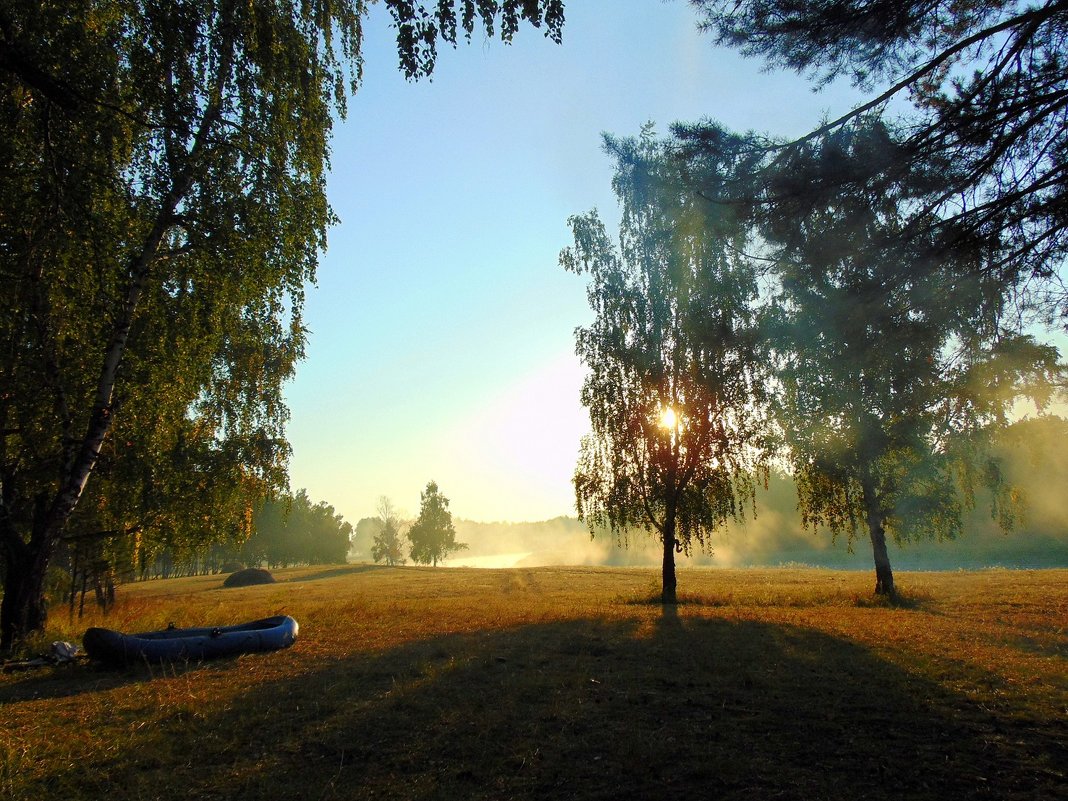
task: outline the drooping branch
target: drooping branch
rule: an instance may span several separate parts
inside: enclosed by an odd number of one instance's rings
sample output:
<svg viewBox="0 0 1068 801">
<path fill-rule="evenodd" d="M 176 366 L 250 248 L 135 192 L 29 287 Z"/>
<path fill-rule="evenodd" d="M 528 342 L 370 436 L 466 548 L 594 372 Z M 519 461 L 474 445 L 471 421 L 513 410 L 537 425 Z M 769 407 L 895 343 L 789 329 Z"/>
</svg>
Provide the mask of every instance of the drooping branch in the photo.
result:
<svg viewBox="0 0 1068 801">
<path fill-rule="evenodd" d="M 1058 2 L 1041 9 L 1022 14 L 972 34 L 944 50 L 917 69 L 874 98 L 839 117 L 790 142 L 775 146 L 775 149 L 786 149 L 819 138 L 874 109 L 879 108 L 899 93 L 916 84 L 958 55 L 973 46 L 1008 30 L 1022 26 L 1028 26 L 1034 31 L 1038 26 L 1068 7 L 1068 3 Z"/>
</svg>

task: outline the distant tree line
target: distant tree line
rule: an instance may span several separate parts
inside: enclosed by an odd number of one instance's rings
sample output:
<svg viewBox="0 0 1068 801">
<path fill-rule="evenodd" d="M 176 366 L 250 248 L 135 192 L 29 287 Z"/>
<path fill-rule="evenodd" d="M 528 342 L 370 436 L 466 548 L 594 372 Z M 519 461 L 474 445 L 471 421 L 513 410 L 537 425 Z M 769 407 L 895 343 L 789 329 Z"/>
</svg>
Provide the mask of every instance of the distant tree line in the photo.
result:
<svg viewBox="0 0 1068 801">
<path fill-rule="evenodd" d="M 312 503 L 304 489 L 295 495 L 264 503 L 254 517 L 252 534 L 240 547 L 241 562 L 250 565 L 265 563 L 272 568 L 308 564 L 340 564 L 346 562 L 353 528 L 332 506 L 324 502 Z"/>
</svg>

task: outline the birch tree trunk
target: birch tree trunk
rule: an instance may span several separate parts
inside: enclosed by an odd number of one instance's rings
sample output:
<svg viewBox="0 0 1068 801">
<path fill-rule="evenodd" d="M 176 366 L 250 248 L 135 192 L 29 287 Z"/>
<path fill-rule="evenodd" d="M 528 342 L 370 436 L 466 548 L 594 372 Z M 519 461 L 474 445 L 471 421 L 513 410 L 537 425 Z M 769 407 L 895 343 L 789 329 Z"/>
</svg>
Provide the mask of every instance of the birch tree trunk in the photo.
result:
<svg viewBox="0 0 1068 801">
<path fill-rule="evenodd" d="M 872 546 L 876 577 L 875 595 L 895 596 L 895 591 L 893 574 L 887 551 L 884 525 L 883 524 L 884 516 L 879 506 L 877 495 L 871 475 L 865 474 L 862 483 L 863 496 L 870 539 Z"/>
</svg>

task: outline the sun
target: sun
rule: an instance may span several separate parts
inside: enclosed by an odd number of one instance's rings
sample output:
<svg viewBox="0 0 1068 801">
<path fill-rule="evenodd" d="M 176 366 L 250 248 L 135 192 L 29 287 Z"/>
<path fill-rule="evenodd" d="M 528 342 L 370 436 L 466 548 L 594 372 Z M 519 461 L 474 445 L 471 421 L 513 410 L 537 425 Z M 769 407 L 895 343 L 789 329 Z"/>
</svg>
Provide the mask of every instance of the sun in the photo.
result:
<svg viewBox="0 0 1068 801">
<path fill-rule="evenodd" d="M 674 410 L 670 407 L 665 407 L 661 414 L 660 421 L 660 425 L 664 428 L 669 429 L 673 429 L 677 426 L 678 419 Z"/>
</svg>

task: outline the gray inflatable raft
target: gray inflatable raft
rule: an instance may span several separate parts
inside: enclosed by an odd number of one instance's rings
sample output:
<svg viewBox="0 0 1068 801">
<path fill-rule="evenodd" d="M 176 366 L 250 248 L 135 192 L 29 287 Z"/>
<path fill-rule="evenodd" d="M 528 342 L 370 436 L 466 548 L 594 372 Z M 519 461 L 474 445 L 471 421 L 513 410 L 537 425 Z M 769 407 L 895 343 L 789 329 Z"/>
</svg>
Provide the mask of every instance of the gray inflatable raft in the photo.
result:
<svg viewBox="0 0 1068 801">
<path fill-rule="evenodd" d="M 296 641 L 299 629 L 297 621 L 290 616 L 276 616 L 232 626 L 192 628 L 177 628 L 173 626 L 161 631 L 127 634 L 105 628 L 89 627 L 83 638 L 83 645 L 90 658 L 113 665 L 123 665 L 141 662 L 158 663 L 185 661 L 199 661 L 254 652 L 272 651 L 288 647 Z"/>
</svg>

